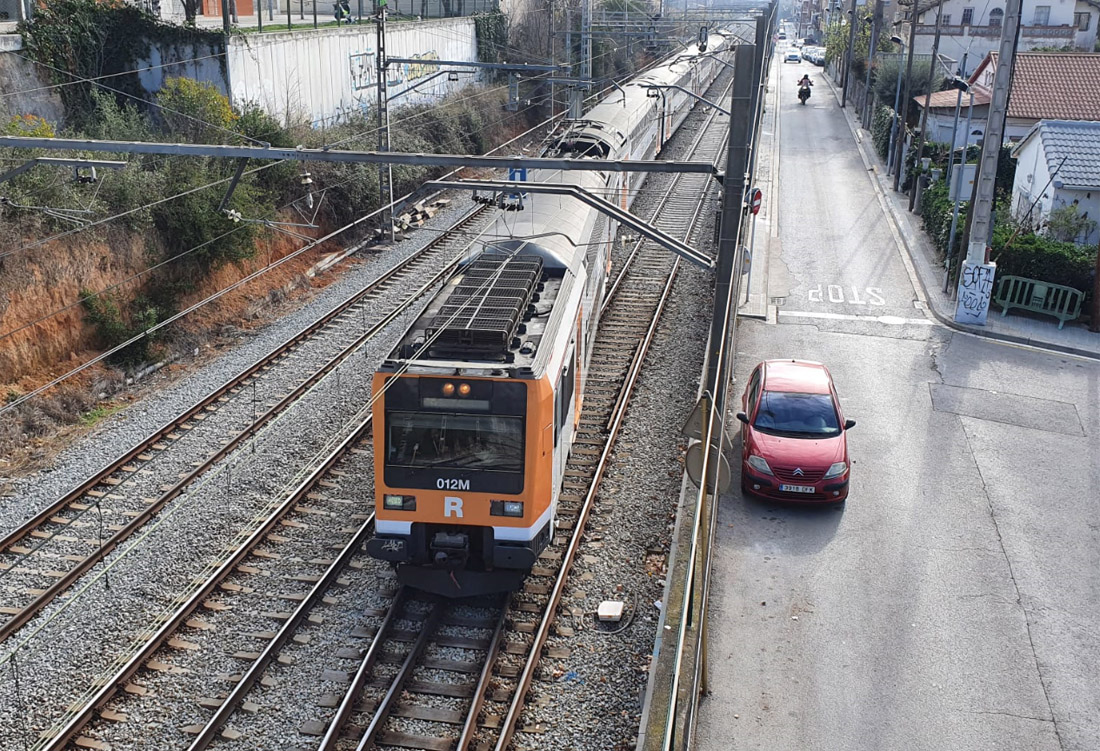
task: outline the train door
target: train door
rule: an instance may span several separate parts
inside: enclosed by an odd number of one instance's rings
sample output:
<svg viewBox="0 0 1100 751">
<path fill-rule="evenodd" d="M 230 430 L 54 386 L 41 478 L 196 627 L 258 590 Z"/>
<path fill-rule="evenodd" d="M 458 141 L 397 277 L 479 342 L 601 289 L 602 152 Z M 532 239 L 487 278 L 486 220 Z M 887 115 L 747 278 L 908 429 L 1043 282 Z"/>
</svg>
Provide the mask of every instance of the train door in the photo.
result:
<svg viewBox="0 0 1100 751">
<path fill-rule="evenodd" d="M 655 108 L 657 116 L 658 126 L 658 130 L 656 144 L 655 153 L 660 154 L 666 139 L 666 119 L 664 105 L 667 98 L 663 96 L 655 100 Z"/>
<path fill-rule="evenodd" d="M 576 356 L 576 342 L 574 337 L 570 342 L 555 391 L 554 428 L 555 445 L 554 450 L 554 479 L 555 487 L 559 486 L 563 476 L 565 464 L 568 458 L 575 431 L 574 412 L 575 408 Z"/>
</svg>

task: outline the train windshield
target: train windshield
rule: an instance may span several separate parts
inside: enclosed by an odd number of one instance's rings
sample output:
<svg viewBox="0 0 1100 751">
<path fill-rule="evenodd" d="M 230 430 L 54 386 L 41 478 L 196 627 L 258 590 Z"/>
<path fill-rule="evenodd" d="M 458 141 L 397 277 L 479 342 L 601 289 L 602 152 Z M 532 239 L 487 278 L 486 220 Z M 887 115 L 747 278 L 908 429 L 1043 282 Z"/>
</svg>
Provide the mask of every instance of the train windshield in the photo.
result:
<svg viewBox="0 0 1100 751">
<path fill-rule="evenodd" d="M 515 473 L 523 471 L 523 418 L 518 416 L 454 414 L 391 411 L 387 413 L 386 464 L 390 466 L 411 468 L 476 469 L 480 471 Z"/>
</svg>

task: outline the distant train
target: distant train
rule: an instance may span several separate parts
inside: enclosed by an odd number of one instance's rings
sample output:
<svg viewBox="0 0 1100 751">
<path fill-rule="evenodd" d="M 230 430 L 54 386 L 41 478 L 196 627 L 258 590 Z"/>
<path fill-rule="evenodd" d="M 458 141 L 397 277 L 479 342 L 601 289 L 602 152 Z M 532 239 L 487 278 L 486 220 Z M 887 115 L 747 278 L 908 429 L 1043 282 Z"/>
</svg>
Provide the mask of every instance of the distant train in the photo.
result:
<svg viewBox="0 0 1100 751">
<path fill-rule="evenodd" d="M 373 405 L 376 514 L 376 535 L 366 546 L 371 556 L 395 563 L 399 582 L 452 597 L 516 589 L 552 538 L 563 474 L 577 426 L 599 311 L 611 265 L 610 249 L 618 224 L 576 199 L 556 196 L 527 204 L 523 214 L 502 211 L 486 236 L 511 239 L 489 241 L 459 268 L 404 335 L 374 377 L 373 393 L 382 395 Z M 688 114 L 695 101 L 682 91 L 654 87 L 678 85 L 701 96 L 722 67 L 714 58 L 728 48 L 722 34 L 711 33 L 703 53 L 696 44 L 609 95 L 580 120 L 568 122 L 541 155 L 621 159 L 653 159 Z M 645 173 L 532 171 L 528 181 L 571 183 L 615 201 L 626 210 L 637 194 Z"/>
</svg>

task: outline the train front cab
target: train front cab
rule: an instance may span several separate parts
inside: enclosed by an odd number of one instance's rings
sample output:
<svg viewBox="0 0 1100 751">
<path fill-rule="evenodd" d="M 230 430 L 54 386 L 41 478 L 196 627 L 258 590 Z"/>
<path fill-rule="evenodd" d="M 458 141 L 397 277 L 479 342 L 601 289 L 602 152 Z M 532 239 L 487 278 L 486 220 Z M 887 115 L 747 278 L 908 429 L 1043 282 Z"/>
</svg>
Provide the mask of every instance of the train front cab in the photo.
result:
<svg viewBox="0 0 1100 751">
<path fill-rule="evenodd" d="M 558 423 L 554 393 L 548 379 L 488 378 L 382 374 L 375 374 L 374 393 L 379 393 L 391 379 L 397 379 L 374 404 L 376 536 L 366 544 L 369 555 L 396 563 L 399 582 L 447 596 L 465 596 L 517 589 L 552 536 Z"/>
</svg>

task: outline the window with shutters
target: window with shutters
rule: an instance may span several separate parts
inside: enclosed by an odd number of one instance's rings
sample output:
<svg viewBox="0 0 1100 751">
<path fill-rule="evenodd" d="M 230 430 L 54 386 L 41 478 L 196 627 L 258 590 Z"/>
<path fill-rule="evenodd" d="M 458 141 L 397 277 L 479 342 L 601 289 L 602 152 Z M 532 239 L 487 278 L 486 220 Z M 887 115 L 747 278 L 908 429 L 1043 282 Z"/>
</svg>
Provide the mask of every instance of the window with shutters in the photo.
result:
<svg viewBox="0 0 1100 751">
<path fill-rule="evenodd" d="M 995 27 L 999 27 L 1003 24 L 1004 11 L 1000 8 L 995 8 L 990 11 L 989 20 L 989 26 Z"/>
<path fill-rule="evenodd" d="M 1090 12 L 1076 12 L 1074 15 L 1074 25 L 1078 31 L 1086 31 L 1090 30 L 1091 16 Z"/>
<path fill-rule="evenodd" d="M 969 7 L 963 9 L 961 21 L 962 25 L 971 25 L 973 21 L 974 8 Z"/>
<path fill-rule="evenodd" d="M 1049 21 L 1051 6 L 1036 6 L 1032 22 L 1032 26 L 1047 26 Z"/>
</svg>

